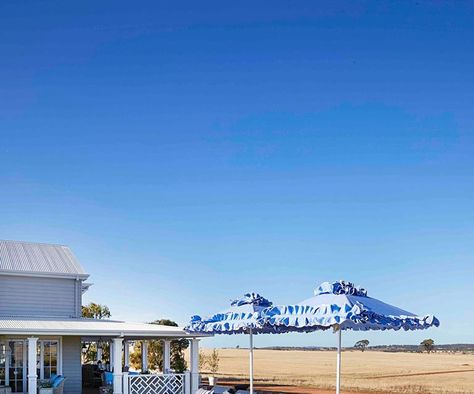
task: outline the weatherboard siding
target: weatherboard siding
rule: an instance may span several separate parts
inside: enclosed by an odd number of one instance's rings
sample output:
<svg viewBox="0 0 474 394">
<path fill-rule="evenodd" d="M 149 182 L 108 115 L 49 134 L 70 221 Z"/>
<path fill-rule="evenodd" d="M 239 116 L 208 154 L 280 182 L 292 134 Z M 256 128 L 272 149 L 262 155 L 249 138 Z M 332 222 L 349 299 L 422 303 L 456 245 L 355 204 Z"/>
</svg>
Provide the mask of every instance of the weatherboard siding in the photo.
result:
<svg viewBox="0 0 474 394">
<path fill-rule="evenodd" d="M 61 317 L 65 318 L 72 317 L 79 317 L 81 302 L 81 297 L 80 282 L 73 279 L 52 278 L 0 275 L 0 317 L 50 317 L 54 318 Z"/>
<path fill-rule="evenodd" d="M 78 336 L 64 336 L 62 339 L 62 373 L 66 378 L 64 389 L 64 394 L 82 394 L 82 378 L 81 355 L 81 338 Z"/>
</svg>

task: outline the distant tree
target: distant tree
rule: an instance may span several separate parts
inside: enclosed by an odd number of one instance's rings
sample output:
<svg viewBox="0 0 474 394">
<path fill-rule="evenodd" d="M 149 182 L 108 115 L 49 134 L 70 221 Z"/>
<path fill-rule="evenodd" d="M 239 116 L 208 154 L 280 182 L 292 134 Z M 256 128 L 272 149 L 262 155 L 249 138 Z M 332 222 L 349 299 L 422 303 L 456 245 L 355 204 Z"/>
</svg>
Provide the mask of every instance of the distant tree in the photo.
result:
<svg viewBox="0 0 474 394">
<path fill-rule="evenodd" d="M 200 350 L 199 353 L 199 371 L 203 371 L 204 370 L 206 365 L 207 365 L 207 355 L 203 352 L 205 351 Z"/>
<path fill-rule="evenodd" d="M 363 352 L 365 351 L 369 344 L 369 340 L 363 339 L 365 340 L 359 340 L 359 341 L 355 343 L 354 347 L 361 350 Z"/>
<path fill-rule="evenodd" d="M 97 319 L 103 319 L 111 317 L 111 312 L 107 306 L 91 302 L 87 305 L 81 308 L 82 313 L 82 317 L 86 318 Z M 84 363 L 92 362 L 96 360 L 97 356 L 97 346 L 96 342 L 85 342 L 83 345 L 83 349 L 82 358 Z M 109 349 L 103 349 L 103 354 L 102 358 L 109 359 Z"/>
<path fill-rule="evenodd" d="M 109 318 L 111 317 L 111 313 L 108 307 L 107 306 L 91 302 L 87 305 L 86 306 L 82 306 L 82 317 L 86 318 L 101 319 Z"/>
<path fill-rule="evenodd" d="M 434 349 L 434 340 L 432 339 L 424 339 L 420 344 L 420 345 L 424 351 L 425 350 L 427 353 L 431 353 Z"/>
<path fill-rule="evenodd" d="M 181 373 L 186 370 L 187 366 L 184 356 L 184 350 L 188 348 L 189 344 L 188 340 L 184 339 L 180 339 L 171 341 L 170 350 L 170 358 L 171 368 L 176 372 Z M 163 345 L 161 340 L 150 340 L 148 343 L 148 366 L 150 370 L 163 370 Z M 130 356 L 131 365 L 137 369 L 141 369 L 141 342 L 136 342 L 134 349 Z M 161 319 L 153 322 L 150 324 L 154 324 L 170 326 L 178 326 L 178 324 L 173 321 L 166 319 Z"/>
</svg>

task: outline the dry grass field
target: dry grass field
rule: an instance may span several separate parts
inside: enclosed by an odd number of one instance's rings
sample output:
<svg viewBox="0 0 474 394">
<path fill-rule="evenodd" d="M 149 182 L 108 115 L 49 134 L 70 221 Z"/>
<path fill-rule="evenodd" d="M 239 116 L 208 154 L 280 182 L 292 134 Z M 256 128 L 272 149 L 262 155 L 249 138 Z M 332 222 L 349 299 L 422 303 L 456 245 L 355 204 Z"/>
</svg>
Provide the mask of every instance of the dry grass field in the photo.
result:
<svg viewBox="0 0 474 394">
<path fill-rule="evenodd" d="M 343 393 L 474 393 L 474 355 L 437 353 L 429 354 L 407 353 L 391 353 L 371 351 L 362 352 L 356 351 L 345 351 L 343 355 L 342 380 Z M 334 388 L 336 353 L 331 351 L 267 350 L 255 350 L 255 376 L 258 387 L 292 386 L 285 390 L 281 388 L 277 391 L 300 393 L 325 393 Z M 220 363 L 218 376 L 244 381 L 248 379 L 248 351 L 244 349 L 219 349 Z M 204 348 L 203 353 L 210 352 Z"/>
</svg>

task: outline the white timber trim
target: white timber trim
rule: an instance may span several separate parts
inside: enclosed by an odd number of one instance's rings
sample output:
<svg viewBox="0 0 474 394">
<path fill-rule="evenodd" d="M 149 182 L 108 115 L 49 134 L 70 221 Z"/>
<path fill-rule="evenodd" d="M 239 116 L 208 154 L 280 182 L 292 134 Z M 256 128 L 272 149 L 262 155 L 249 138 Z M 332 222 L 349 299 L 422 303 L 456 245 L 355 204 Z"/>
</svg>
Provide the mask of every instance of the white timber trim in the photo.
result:
<svg viewBox="0 0 474 394">
<path fill-rule="evenodd" d="M 27 358 L 28 372 L 27 376 L 28 380 L 28 394 L 37 394 L 37 372 L 36 368 L 37 354 L 37 347 L 38 337 L 30 337 L 27 339 L 28 343 L 28 354 Z"/>
<path fill-rule="evenodd" d="M 165 374 L 170 373 L 171 367 L 171 361 L 170 357 L 171 349 L 171 340 L 165 339 L 163 342 L 163 373 Z"/>
<path fill-rule="evenodd" d="M 144 340 L 141 345 L 142 365 L 141 371 L 144 372 L 148 371 L 148 341 Z"/>
<path fill-rule="evenodd" d="M 124 348 L 124 367 L 127 367 L 128 369 L 130 362 L 130 344 L 128 340 L 124 340 L 123 346 Z"/>
<path fill-rule="evenodd" d="M 199 339 L 194 338 L 190 340 L 191 344 L 190 349 L 190 361 L 191 383 L 191 393 L 195 393 L 199 388 Z"/>
<path fill-rule="evenodd" d="M 114 338 L 113 341 L 113 394 L 122 394 L 122 352 L 123 338 Z"/>
</svg>

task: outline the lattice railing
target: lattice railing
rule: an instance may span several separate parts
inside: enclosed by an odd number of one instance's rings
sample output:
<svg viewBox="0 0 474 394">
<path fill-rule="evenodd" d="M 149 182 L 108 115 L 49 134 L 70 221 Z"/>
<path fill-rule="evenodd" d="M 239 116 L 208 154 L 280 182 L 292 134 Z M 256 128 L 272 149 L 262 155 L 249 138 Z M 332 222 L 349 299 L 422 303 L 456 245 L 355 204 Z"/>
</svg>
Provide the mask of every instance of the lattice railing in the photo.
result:
<svg viewBox="0 0 474 394">
<path fill-rule="evenodd" d="M 129 387 L 128 394 L 184 394 L 184 374 L 150 374 L 148 375 L 129 375 Z"/>
</svg>

